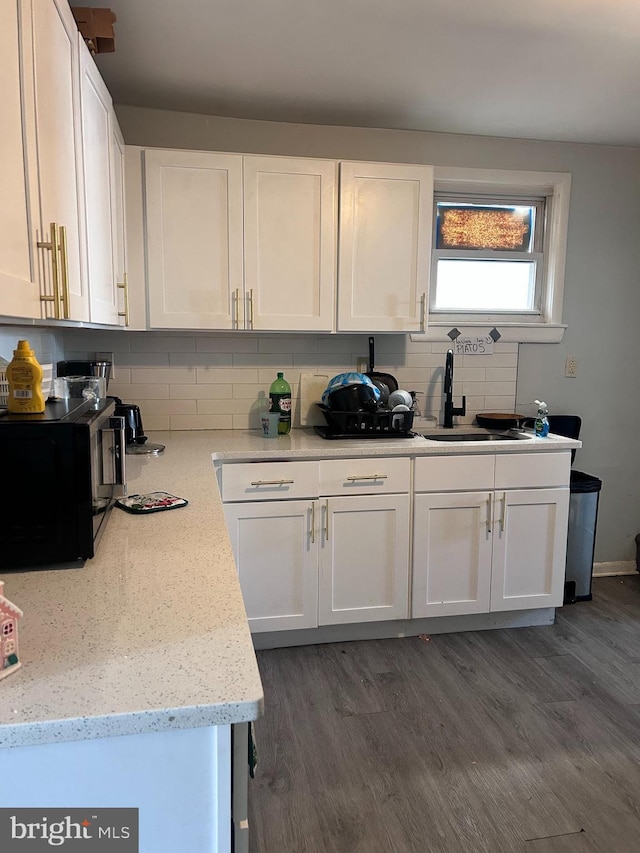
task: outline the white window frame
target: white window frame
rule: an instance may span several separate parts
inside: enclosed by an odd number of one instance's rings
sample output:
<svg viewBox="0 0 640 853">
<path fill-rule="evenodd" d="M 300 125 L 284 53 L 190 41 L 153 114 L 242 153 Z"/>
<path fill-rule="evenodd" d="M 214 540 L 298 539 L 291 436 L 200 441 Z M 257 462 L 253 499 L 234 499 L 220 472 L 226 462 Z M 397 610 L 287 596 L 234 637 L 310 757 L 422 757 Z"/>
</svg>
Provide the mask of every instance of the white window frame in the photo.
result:
<svg viewBox="0 0 640 853">
<path fill-rule="evenodd" d="M 571 178 L 569 173 L 480 169 L 460 167 L 435 167 L 435 191 L 449 195 L 459 193 L 483 196 L 493 195 L 529 198 L 544 196 L 546 200 L 544 236 L 545 240 L 542 279 L 536 311 L 515 314 L 511 312 L 471 313 L 434 311 L 430 310 L 426 335 L 411 335 L 412 340 L 448 340 L 447 333 L 454 326 L 466 334 L 485 334 L 494 326 L 500 331 L 503 341 L 524 342 L 560 342 L 567 324 L 562 323 L 566 250 Z M 435 239 L 432 251 L 432 276 L 435 276 Z"/>
</svg>

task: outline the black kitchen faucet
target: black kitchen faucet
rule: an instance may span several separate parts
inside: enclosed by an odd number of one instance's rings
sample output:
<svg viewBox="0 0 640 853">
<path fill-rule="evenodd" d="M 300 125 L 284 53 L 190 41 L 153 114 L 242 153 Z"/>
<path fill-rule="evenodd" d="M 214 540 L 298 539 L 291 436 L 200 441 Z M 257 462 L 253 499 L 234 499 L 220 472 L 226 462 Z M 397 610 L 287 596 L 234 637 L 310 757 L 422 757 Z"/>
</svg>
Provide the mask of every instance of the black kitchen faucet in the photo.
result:
<svg viewBox="0 0 640 853">
<path fill-rule="evenodd" d="M 446 428 L 453 428 L 453 416 L 464 416 L 466 413 L 466 396 L 462 396 L 462 406 L 458 408 L 453 406 L 453 349 L 448 349 L 446 355 L 444 386 L 444 394 L 445 398 L 444 409 L 444 419 L 443 426 Z"/>
</svg>

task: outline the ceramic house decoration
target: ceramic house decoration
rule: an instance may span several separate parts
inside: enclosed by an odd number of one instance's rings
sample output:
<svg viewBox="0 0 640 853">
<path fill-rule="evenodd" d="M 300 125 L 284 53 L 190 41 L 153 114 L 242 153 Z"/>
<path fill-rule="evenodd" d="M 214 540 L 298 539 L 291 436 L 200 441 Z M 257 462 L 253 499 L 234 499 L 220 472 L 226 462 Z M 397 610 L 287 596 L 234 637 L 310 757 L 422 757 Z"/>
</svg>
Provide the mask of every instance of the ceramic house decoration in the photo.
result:
<svg viewBox="0 0 640 853">
<path fill-rule="evenodd" d="M 20 668 L 21 664 L 18 657 L 18 621 L 23 615 L 22 611 L 3 595 L 4 582 L 0 580 L 0 680 Z"/>
</svg>

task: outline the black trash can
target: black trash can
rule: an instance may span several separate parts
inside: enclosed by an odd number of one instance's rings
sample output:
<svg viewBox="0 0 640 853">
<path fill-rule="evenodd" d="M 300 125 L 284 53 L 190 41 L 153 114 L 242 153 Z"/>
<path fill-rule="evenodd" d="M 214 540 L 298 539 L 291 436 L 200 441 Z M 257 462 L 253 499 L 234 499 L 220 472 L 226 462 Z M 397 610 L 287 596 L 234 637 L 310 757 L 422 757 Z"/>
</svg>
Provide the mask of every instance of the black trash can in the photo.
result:
<svg viewBox="0 0 640 853">
<path fill-rule="evenodd" d="M 592 599 L 591 587 L 599 497 L 602 481 L 597 477 L 578 471 L 572 470 L 570 480 L 570 498 L 565 579 L 564 596 L 564 604 Z"/>
</svg>

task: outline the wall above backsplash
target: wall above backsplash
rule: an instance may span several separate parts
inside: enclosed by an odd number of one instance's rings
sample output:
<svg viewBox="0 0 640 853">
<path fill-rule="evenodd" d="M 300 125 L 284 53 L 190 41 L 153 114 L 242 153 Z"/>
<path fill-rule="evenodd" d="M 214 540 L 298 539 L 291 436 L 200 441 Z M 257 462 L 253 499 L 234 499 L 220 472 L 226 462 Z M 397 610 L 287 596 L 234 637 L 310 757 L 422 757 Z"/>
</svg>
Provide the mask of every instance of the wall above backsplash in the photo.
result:
<svg viewBox="0 0 640 853">
<path fill-rule="evenodd" d="M 342 335 L 157 332 L 118 332 L 67 329 L 63 330 L 64 356 L 69 359 L 93 358 L 96 352 L 114 352 L 114 375 L 108 392 L 140 406 L 146 430 L 187 429 L 258 429 L 259 411 L 267 405 L 268 389 L 278 370 L 283 371 L 293 390 L 294 426 L 299 426 L 298 398 L 300 374 L 310 372 L 333 374 L 356 369 L 357 359 L 369 356 L 367 335 Z M 392 373 L 404 389 L 418 391 L 418 403 L 423 413 L 436 415 L 441 422 L 443 372 L 446 343 L 413 342 L 406 335 L 380 335 L 375 338 L 376 369 Z M 454 396 L 467 395 L 467 416 L 458 422 L 471 423 L 477 411 L 514 410 L 518 359 L 518 344 L 497 342 L 493 355 L 456 357 Z"/>
</svg>

